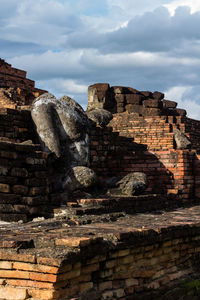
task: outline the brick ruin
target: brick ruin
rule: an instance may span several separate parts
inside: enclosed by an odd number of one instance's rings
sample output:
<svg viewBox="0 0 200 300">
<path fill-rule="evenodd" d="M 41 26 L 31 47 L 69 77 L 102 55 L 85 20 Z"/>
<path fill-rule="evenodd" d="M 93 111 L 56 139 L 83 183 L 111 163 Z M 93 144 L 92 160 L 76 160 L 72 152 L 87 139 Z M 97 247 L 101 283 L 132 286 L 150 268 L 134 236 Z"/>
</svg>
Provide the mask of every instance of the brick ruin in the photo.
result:
<svg viewBox="0 0 200 300">
<path fill-rule="evenodd" d="M 9 64 L 4 61 L 4 60 L 0 58 L 0 106 L 3 107 L 16 108 L 17 106 L 30 105 L 34 99 L 46 91 L 39 89 L 35 88 L 35 82 L 32 80 L 26 78 L 26 71 L 21 70 L 14 68 Z"/>
<path fill-rule="evenodd" d="M 127 196 L 112 192 L 108 195 L 97 195 L 92 198 L 82 197 L 77 194 L 77 198 L 68 198 L 62 190 L 52 190 L 52 155 L 42 151 L 30 113 L 30 106 L 33 99 L 45 91 L 34 88 L 34 82 L 27 79 L 24 71 L 14 69 L 1 59 L 0 64 L 0 87 L 4 94 L 10 89 L 16 92 L 20 99 L 0 96 L 0 220 L 13 223 L 0 223 L 0 299 L 99 299 L 167 299 L 170 295 L 176 299 L 181 295 L 185 295 L 185 290 L 180 284 L 180 279 L 191 280 L 199 276 L 198 268 L 200 251 L 200 177 L 199 173 L 200 167 L 199 159 L 200 147 L 200 121 L 187 118 L 185 110 L 176 108 L 177 102 L 164 99 L 164 94 L 159 92 L 138 91 L 128 87 L 111 87 L 107 84 L 96 84 L 88 88 L 88 110 L 95 108 L 104 108 L 113 113 L 113 118 L 106 127 L 94 126 L 90 129 L 90 166 L 101 179 L 118 175 L 125 175 L 131 172 L 144 172 L 148 175 L 149 184 L 144 194 L 136 196 Z M 174 134 L 177 128 L 192 142 L 188 149 L 178 149 Z"/>
</svg>

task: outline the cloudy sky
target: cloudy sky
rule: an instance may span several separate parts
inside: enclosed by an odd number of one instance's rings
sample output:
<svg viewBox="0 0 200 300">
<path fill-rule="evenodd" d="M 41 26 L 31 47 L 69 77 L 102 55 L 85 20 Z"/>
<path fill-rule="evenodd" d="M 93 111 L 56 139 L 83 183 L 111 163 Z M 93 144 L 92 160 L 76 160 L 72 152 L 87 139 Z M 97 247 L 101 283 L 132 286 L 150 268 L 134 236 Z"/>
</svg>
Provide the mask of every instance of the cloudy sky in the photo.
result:
<svg viewBox="0 0 200 300">
<path fill-rule="evenodd" d="M 87 86 L 97 82 L 107 82 L 113 85 L 120 85 L 131 86 L 140 90 L 157 90 L 165 92 L 166 98 L 179 101 L 179 107 L 187 109 L 190 117 L 200 119 L 200 0 L 194 0 L 68 0 L 0 0 L 1 13 L 0 18 L 0 56 L 15 67 L 27 70 L 28 77 L 36 81 L 36 86 L 48 90 L 58 96 L 66 94 L 74 98 L 83 106 L 87 106 Z"/>
</svg>

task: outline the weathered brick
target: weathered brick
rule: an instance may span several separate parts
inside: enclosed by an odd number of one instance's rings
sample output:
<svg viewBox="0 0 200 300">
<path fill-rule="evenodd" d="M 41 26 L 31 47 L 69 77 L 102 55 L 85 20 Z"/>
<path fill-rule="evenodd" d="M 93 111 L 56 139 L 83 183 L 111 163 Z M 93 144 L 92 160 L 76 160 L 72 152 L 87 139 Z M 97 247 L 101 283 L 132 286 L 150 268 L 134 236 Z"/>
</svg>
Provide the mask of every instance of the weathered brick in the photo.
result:
<svg viewBox="0 0 200 300">
<path fill-rule="evenodd" d="M 46 273 L 50 273 L 54 274 L 58 273 L 58 269 L 59 270 L 57 267 L 53 267 L 44 265 L 35 264 L 31 264 L 19 262 L 14 262 L 13 265 L 13 269 L 23 270 L 28 271 L 41 272 Z"/>
<path fill-rule="evenodd" d="M 35 263 L 36 259 L 35 255 L 25 254 L 9 253 L 5 251 L 0 251 L 0 259 L 3 260 L 17 261 L 26 262 Z"/>
<path fill-rule="evenodd" d="M 136 285 L 136 286 L 139 285 L 139 281 L 137 279 L 131 278 L 130 279 L 126 279 L 125 282 L 126 287 L 128 287 Z"/>
<path fill-rule="evenodd" d="M 28 280 L 11 279 L 7 279 L 6 282 L 9 285 L 21 287 L 32 287 L 42 289 L 53 289 L 54 287 L 54 283 L 44 282 Z"/>
<path fill-rule="evenodd" d="M 0 261 L 0 269 L 9 269 L 7 270 L 12 269 L 13 263 L 8 261 Z"/>
<path fill-rule="evenodd" d="M 61 246 L 77 247 L 80 246 L 82 247 L 90 244 L 91 239 L 90 238 L 82 237 L 69 237 L 65 238 L 57 238 L 55 241 L 56 245 Z"/>
<path fill-rule="evenodd" d="M 56 282 L 57 278 L 57 276 L 52 274 L 48 274 L 38 273 L 31 272 L 29 273 L 27 272 L 29 275 L 28 279 L 29 277 L 32 280 L 40 281 L 49 282 Z M 22 272 L 20 271 L 15 271 L 18 272 Z M 17 276 L 16 278 L 18 278 Z M 21 278 L 23 278 L 22 276 Z"/>
<path fill-rule="evenodd" d="M 91 264 L 86 266 L 81 269 L 81 272 L 84 273 L 89 273 L 99 270 L 99 264 L 97 263 L 95 264 Z"/>
<path fill-rule="evenodd" d="M 5 193 L 9 193 L 10 191 L 10 186 L 8 184 L 4 184 L 0 183 L 0 192 Z"/>
<path fill-rule="evenodd" d="M 32 297 L 33 298 L 39 299 L 43 299 L 48 300 L 55 299 L 56 294 L 57 294 L 59 293 L 53 290 L 37 289 L 30 289 L 32 288 L 28 289 L 28 295 Z M 56 298 L 58 299 L 57 296 Z"/>
<path fill-rule="evenodd" d="M 19 288 L 13 287 L 1 287 L 0 285 L 0 297 L 1 299 L 12 300 L 23 300 L 28 298 L 28 294 L 26 289 Z"/>
<path fill-rule="evenodd" d="M 66 273 L 59 274 L 57 277 L 57 281 L 62 281 L 71 279 L 79 277 L 81 273 L 81 270 L 77 269 L 70 271 Z"/>
<path fill-rule="evenodd" d="M 30 273 L 28 272 L 16 270 L 0 270 L 0 277 L 3 278 L 16 278 L 29 279 L 30 277 Z"/>
<path fill-rule="evenodd" d="M 86 282 L 88 283 L 84 283 L 80 284 L 80 292 L 82 293 L 87 291 L 93 288 L 93 282 Z"/>
<path fill-rule="evenodd" d="M 99 283 L 99 290 L 102 291 L 107 290 L 111 290 L 112 288 L 112 281 L 104 281 L 106 282 Z"/>
</svg>

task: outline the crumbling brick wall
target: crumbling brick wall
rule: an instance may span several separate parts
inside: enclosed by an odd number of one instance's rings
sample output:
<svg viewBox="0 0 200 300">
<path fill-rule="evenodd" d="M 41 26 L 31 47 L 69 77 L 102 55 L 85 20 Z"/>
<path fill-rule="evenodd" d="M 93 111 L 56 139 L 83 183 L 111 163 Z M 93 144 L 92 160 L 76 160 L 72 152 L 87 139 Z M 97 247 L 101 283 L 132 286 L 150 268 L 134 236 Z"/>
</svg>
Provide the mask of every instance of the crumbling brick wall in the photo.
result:
<svg viewBox="0 0 200 300">
<path fill-rule="evenodd" d="M 7 221 L 15 221 L 22 220 L 26 221 L 36 216 L 45 215 L 45 210 L 47 213 L 46 205 L 49 205 L 49 196 L 47 159 L 46 153 L 41 152 L 39 145 L 26 145 L 10 142 L 0 142 L 0 219 Z"/>
<path fill-rule="evenodd" d="M 37 136 L 35 131 L 33 122 L 31 116 L 30 111 L 4 108 L 0 108 L 0 139 L 2 140 L 6 140 L 18 142 L 23 142 L 29 140 L 35 142 L 37 141 Z"/>
<path fill-rule="evenodd" d="M 0 104 L 2 107 L 17 108 L 15 106 L 30 105 L 34 99 L 46 91 L 39 89 L 35 88 L 35 82 L 32 80 L 26 78 L 26 72 L 12 67 L 11 65 L 7 63 L 2 59 L 0 59 Z"/>
<path fill-rule="evenodd" d="M 166 145 L 161 150 L 153 151 L 146 149 L 145 145 L 134 143 L 132 138 L 122 137 L 117 132 L 113 132 L 111 128 L 104 128 L 97 127 L 91 131 L 91 157 L 90 155 L 91 166 L 101 178 L 121 175 L 124 176 L 131 172 L 143 172 L 148 175 L 149 182 L 149 186 L 146 192 L 149 193 L 153 193 L 176 196 L 176 198 L 183 199 L 191 199 L 194 195 L 194 172 L 193 168 L 195 157 L 195 151 L 185 150 L 176 150 L 172 148 L 167 148 Z"/>
</svg>

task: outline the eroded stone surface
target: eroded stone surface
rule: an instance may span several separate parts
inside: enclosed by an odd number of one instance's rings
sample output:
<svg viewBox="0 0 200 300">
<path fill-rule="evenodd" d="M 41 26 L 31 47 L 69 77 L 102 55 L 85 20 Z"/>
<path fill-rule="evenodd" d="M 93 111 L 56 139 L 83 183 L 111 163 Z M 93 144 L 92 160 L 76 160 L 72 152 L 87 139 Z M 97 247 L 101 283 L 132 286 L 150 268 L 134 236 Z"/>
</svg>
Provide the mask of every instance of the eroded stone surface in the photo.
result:
<svg viewBox="0 0 200 300">
<path fill-rule="evenodd" d="M 125 177 L 120 180 L 119 184 L 121 189 L 123 193 L 131 196 L 140 194 L 144 192 L 148 185 L 148 180 L 146 174 L 139 172 L 134 172 L 125 176 Z"/>
<path fill-rule="evenodd" d="M 86 112 L 89 119 L 90 119 L 94 122 L 102 127 L 106 127 L 107 123 L 108 125 L 109 123 L 112 119 L 113 118 L 112 113 L 111 114 L 108 110 L 102 109 L 94 109 Z"/>
<path fill-rule="evenodd" d="M 32 117 L 43 146 L 44 151 L 56 153 L 55 154 L 57 158 L 53 166 L 54 172 L 53 170 L 52 178 L 54 189 L 60 188 L 67 189 L 71 191 L 92 184 L 96 175 L 93 171 L 86 167 L 88 165 L 89 157 L 89 137 L 88 133 L 90 122 L 87 116 L 78 103 L 74 100 L 67 96 L 57 99 L 52 94 L 46 93 L 35 100 L 32 109 Z"/>
<path fill-rule="evenodd" d="M 87 188 L 96 184 L 97 180 L 97 177 L 94 171 L 89 168 L 82 166 L 78 166 L 71 169 L 66 179 L 65 180 L 63 187 L 68 190 L 71 191 L 80 189 Z"/>
<path fill-rule="evenodd" d="M 46 148 L 55 153 L 57 157 L 59 157 L 67 153 L 70 157 L 69 161 L 71 162 L 71 165 L 75 164 L 86 165 L 88 161 L 88 149 L 89 145 L 88 130 L 88 119 L 84 111 L 80 108 L 78 104 L 74 104 L 76 102 L 68 97 L 64 97 L 60 99 L 56 99 L 52 94 L 46 93 L 35 100 L 33 104 L 32 113 L 32 117 L 36 125 L 38 133 L 40 137 Z"/>
<path fill-rule="evenodd" d="M 179 129 L 175 129 L 174 132 L 174 137 L 177 147 L 177 149 L 188 149 L 191 145 L 191 143 L 188 139 Z"/>
</svg>

